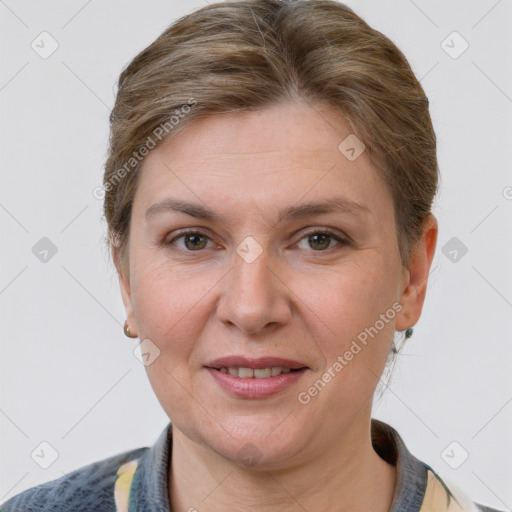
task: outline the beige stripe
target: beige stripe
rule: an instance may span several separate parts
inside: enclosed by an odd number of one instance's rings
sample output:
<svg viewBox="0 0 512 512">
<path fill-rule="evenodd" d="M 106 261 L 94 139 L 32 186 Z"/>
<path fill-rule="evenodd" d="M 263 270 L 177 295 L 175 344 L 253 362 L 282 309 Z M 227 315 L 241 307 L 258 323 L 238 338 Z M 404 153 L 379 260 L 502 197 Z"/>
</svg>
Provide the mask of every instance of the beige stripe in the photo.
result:
<svg viewBox="0 0 512 512">
<path fill-rule="evenodd" d="M 128 462 L 120 466 L 117 472 L 118 477 L 115 482 L 114 495 L 116 508 L 116 512 L 128 512 L 129 496 L 131 485 L 138 462 L 137 459 Z"/>
<path fill-rule="evenodd" d="M 423 502 L 419 512 L 480 512 L 475 504 L 459 489 L 452 483 L 447 481 L 444 477 L 442 479 L 453 495 L 450 500 L 450 504 L 448 506 L 448 495 L 445 489 L 433 473 L 427 469 L 427 486 Z"/>
</svg>

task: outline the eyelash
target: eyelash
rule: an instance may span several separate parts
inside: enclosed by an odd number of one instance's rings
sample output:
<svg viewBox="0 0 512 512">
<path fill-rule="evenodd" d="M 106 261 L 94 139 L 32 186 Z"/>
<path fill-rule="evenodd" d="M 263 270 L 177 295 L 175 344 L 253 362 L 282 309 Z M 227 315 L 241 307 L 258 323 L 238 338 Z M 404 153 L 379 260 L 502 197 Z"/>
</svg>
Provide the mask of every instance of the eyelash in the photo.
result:
<svg viewBox="0 0 512 512">
<path fill-rule="evenodd" d="M 349 240 L 341 236 L 334 231 L 328 228 L 309 228 L 302 236 L 297 243 L 310 236 L 317 234 L 327 235 L 338 242 L 340 246 L 346 246 L 350 245 Z M 174 242 L 188 235 L 199 235 L 206 238 L 211 241 L 211 238 L 203 232 L 198 230 L 188 230 L 180 233 L 169 241 L 163 241 L 164 246 L 169 246 L 174 245 Z M 207 249 L 200 249 L 196 251 L 178 248 L 178 250 L 189 253 L 200 253 L 205 251 Z M 316 250 L 311 249 L 312 252 L 318 252 L 316 253 L 327 252 L 334 247 L 329 247 L 326 249 L 320 250 Z"/>
</svg>

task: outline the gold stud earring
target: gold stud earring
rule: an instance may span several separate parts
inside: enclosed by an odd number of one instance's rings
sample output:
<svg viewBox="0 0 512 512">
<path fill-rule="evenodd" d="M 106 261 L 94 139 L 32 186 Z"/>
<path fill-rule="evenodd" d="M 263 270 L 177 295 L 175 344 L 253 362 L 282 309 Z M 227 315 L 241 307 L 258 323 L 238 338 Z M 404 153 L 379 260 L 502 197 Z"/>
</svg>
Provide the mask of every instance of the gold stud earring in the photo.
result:
<svg viewBox="0 0 512 512">
<path fill-rule="evenodd" d="M 128 321 L 125 321 L 124 328 L 124 333 L 127 337 L 132 338 L 137 338 L 137 336 L 132 334 L 130 330 L 130 328 L 128 324 Z"/>
</svg>

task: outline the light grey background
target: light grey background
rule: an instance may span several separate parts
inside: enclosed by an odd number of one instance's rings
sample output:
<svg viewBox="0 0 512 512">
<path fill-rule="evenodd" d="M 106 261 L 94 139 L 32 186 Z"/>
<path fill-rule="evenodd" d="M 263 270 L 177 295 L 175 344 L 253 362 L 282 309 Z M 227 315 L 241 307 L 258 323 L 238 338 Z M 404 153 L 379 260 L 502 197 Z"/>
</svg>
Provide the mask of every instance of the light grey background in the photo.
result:
<svg viewBox="0 0 512 512">
<path fill-rule="evenodd" d="M 115 273 L 103 245 L 102 204 L 91 193 L 101 183 L 108 133 L 108 115 L 114 99 L 114 84 L 122 68 L 177 18 L 205 4 L 204 0 L 171 1 L 81 0 L 56 1 L 0 0 L 0 40 L 1 164 L 0 219 L 2 230 L 0 290 L 2 379 L 0 413 L 1 445 L 0 502 L 33 485 L 62 476 L 81 466 L 136 447 L 151 445 L 169 420 L 152 392 L 143 366 L 134 355 L 138 343 L 123 336 L 124 312 Z M 512 299 L 512 175 L 511 171 L 512 117 L 512 4 L 511 0 L 435 0 L 353 1 L 346 2 L 368 22 L 388 36 L 404 51 L 428 95 L 439 144 L 441 187 L 434 211 L 441 228 L 424 311 L 383 400 L 375 405 L 374 415 L 396 427 L 412 452 L 478 501 L 506 511 L 512 508 L 511 430 L 512 424 L 511 329 Z M 42 236 L 49 238 L 59 251 L 43 263 L 31 251 Z M 469 249 L 454 262 L 442 250 L 454 236 Z M 45 60 L 31 48 L 32 40 L 47 51 L 52 41 L 38 35 L 45 30 L 58 42 L 58 49 Z M 59 456 L 48 469 L 43 469 L 30 457 L 35 449 L 39 464 L 50 463 L 52 451 L 42 441 L 53 445 Z M 457 31 L 470 47 L 455 59 L 465 42 L 451 32 Z M 466 450 L 470 456 L 456 469 L 464 455 Z"/>
</svg>

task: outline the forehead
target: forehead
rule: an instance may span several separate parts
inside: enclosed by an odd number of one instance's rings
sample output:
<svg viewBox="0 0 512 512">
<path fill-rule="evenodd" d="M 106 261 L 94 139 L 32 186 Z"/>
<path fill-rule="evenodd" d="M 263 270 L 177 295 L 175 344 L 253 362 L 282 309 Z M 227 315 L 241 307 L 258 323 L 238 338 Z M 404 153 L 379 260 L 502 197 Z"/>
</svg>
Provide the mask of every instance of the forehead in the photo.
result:
<svg viewBox="0 0 512 512">
<path fill-rule="evenodd" d="M 313 201 L 320 198 L 339 196 L 366 206 L 375 215 L 380 215 L 391 206 L 391 197 L 384 183 L 373 167 L 364 151 L 355 159 L 349 159 L 344 152 L 346 140 L 352 141 L 354 136 L 349 124 L 338 113 L 324 106 L 312 106 L 302 103 L 288 103 L 259 110 L 224 114 L 216 114 L 193 122 L 180 133 L 151 151 L 144 161 L 135 200 L 134 209 L 140 215 L 154 204 L 168 197 L 181 198 L 186 197 L 196 203 L 201 202 L 221 211 L 225 208 L 246 208 L 250 205 L 265 209 Z"/>
</svg>

